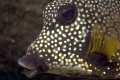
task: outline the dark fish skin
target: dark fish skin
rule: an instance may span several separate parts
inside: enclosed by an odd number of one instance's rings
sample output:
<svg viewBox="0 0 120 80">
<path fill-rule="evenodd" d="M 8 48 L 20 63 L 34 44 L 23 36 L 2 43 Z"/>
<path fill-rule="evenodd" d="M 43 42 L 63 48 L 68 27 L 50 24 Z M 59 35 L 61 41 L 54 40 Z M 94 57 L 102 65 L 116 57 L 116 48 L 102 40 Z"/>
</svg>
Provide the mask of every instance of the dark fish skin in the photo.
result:
<svg viewBox="0 0 120 80">
<path fill-rule="evenodd" d="M 92 39 L 91 35 L 92 31 L 94 25 L 98 24 L 100 27 L 100 29 L 103 33 L 103 35 L 107 36 L 111 39 L 113 38 L 110 36 L 114 36 L 118 41 L 118 44 L 119 44 L 120 44 L 120 1 L 118 0 L 54 0 L 54 1 L 48 4 L 45 8 L 43 12 L 43 19 L 44 23 L 43 24 L 43 28 L 40 34 L 36 40 L 28 47 L 27 53 L 23 57 L 19 58 L 18 63 L 21 66 L 27 69 L 31 70 L 31 72 L 27 73 L 26 72 L 27 77 L 31 77 L 37 73 L 39 72 L 42 73 L 50 73 L 57 74 L 65 76 L 80 77 L 85 77 L 106 78 L 120 78 L 120 49 L 119 45 L 114 55 L 108 59 L 106 58 L 110 55 L 108 54 L 107 54 L 103 56 L 102 53 L 95 53 L 97 52 L 90 53 L 91 57 L 85 55 L 88 51 L 90 44 L 90 42 Z M 115 47 L 111 48 L 116 42 L 112 42 L 114 43 L 108 43 L 112 45 L 109 47 L 112 49 Z M 104 62 L 104 65 L 98 63 L 101 63 L 100 60 L 103 58 L 102 62 Z M 106 42 L 103 42 L 103 46 L 104 44 Z M 96 60 L 99 58 L 98 62 Z M 106 50 L 109 51 L 110 49 Z M 106 60 L 106 62 L 103 61 Z M 107 38 L 106 36 L 105 39 Z M 93 59 L 95 60 L 90 60 Z"/>
</svg>

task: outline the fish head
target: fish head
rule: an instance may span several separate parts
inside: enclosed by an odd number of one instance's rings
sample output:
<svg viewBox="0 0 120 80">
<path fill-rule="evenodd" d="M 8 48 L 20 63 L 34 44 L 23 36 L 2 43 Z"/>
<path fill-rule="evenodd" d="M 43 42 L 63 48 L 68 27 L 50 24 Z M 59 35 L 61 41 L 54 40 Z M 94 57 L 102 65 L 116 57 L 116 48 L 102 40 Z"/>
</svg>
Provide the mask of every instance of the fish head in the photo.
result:
<svg viewBox="0 0 120 80">
<path fill-rule="evenodd" d="M 43 12 L 43 28 L 40 34 L 36 40 L 28 47 L 27 53 L 23 57 L 19 58 L 18 63 L 21 66 L 25 68 L 24 72 L 27 77 L 32 77 L 38 73 L 50 73 L 62 75 L 67 76 L 79 77 L 83 76 L 88 77 L 86 76 L 103 77 L 116 77 L 120 76 L 120 65 L 119 60 L 120 62 L 119 52 L 117 58 L 116 57 L 112 64 L 107 62 L 111 60 L 111 55 L 109 58 L 107 54 L 102 54 L 102 52 L 96 52 L 98 48 L 95 48 L 94 44 L 95 45 L 99 44 L 100 42 L 99 47 L 104 47 L 104 45 L 111 46 L 112 44 L 106 45 L 108 44 L 104 44 L 109 40 L 109 34 L 105 33 L 100 33 L 105 31 L 101 30 L 105 27 L 104 22 L 105 22 L 101 16 L 102 16 L 102 12 L 98 11 L 101 10 L 96 11 L 97 5 L 89 4 L 89 2 L 80 0 L 54 0 L 54 1 L 48 4 L 45 8 Z M 111 50 L 118 51 L 118 45 L 115 49 L 111 48 L 113 49 Z M 99 24 L 100 29 L 96 27 L 96 23 Z M 118 39 L 117 41 L 115 37 L 116 43 L 120 43 Z M 103 34 L 108 35 L 108 37 L 104 36 L 105 35 Z M 102 36 L 100 38 L 96 36 L 100 36 Z M 98 42 L 92 42 L 95 41 L 98 40 Z M 99 49 L 101 49 L 106 53 L 102 48 Z M 100 27 L 103 26 L 102 28 Z"/>
</svg>

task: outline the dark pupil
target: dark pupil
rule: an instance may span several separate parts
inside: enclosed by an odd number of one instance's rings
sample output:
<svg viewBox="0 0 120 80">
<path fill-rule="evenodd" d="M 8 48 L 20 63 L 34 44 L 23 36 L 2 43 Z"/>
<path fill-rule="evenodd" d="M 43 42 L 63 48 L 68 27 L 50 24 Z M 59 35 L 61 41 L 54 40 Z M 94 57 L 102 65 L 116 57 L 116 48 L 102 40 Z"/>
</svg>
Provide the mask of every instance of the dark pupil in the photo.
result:
<svg viewBox="0 0 120 80">
<path fill-rule="evenodd" d="M 66 19 L 67 20 L 71 20 L 74 16 L 75 10 L 74 9 L 71 9 L 63 11 L 62 17 Z"/>
</svg>

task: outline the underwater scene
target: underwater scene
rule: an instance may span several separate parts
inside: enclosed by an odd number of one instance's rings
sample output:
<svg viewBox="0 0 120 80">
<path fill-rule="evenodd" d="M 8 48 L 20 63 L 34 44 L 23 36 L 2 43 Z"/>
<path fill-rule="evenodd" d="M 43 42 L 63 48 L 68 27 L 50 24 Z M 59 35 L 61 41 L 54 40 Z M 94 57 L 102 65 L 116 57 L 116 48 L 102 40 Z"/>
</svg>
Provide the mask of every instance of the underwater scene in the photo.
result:
<svg viewBox="0 0 120 80">
<path fill-rule="evenodd" d="M 109 80 L 120 80 L 120 0 L 0 0 L 0 80 Z"/>
</svg>

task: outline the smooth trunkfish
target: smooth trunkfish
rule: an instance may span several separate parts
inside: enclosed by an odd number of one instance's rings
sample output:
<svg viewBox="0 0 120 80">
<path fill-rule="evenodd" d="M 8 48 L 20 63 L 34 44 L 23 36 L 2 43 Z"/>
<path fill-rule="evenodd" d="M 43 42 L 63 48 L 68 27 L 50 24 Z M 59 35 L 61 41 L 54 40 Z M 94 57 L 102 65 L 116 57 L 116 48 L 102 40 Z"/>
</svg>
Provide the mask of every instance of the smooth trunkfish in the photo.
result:
<svg viewBox="0 0 120 80">
<path fill-rule="evenodd" d="M 77 77 L 101 78 L 120 78 L 120 1 L 118 0 L 53 0 L 55 1 L 49 3 L 45 8 L 43 12 L 43 28 L 40 34 L 36 40 L 29 46 L 26 55 L 25 55 L 18 60 L 18 64 L 24 68 L 24 72 L 27 77 L 32 77 L 36 75 L 38 73 L 51 73 L 60 75 L 64 76 Z"/>
</svg>

